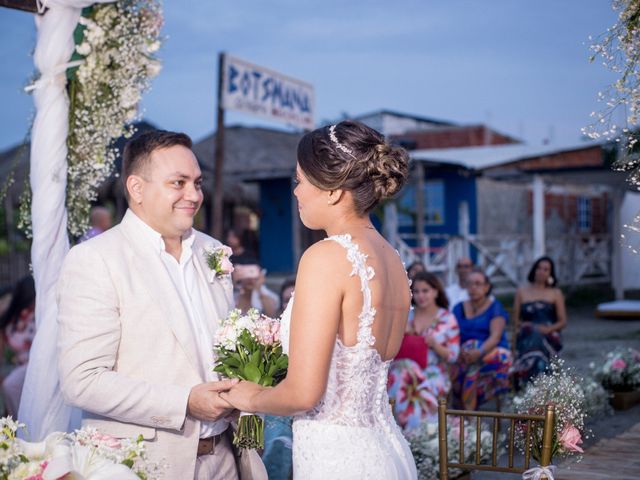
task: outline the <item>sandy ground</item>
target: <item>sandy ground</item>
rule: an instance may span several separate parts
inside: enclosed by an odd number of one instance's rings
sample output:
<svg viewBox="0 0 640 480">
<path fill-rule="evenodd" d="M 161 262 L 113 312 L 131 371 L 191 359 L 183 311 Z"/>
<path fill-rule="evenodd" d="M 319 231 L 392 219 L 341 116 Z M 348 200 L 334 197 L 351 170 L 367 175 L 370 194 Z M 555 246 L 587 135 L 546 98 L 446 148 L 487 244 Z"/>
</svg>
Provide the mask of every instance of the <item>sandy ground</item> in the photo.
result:
<svg viewBox="0 0 640 480">
<path fill-rule="evenodd" d="M 612 320 L 595 318 L 593 308 L 568 309 L 569 322 L 564 334 L 564 348 L 562 355 L 568 365 L 576 368 L 578 372 L 585 374 L 589 372 L 589 362 L 599 362 L 607 352 L 618 346 L 629 346 L 640 349 L 640 320 Z M 613 415 L 588 424 L 593 433 L 592 437 L 585 440 L 583 447 L 587 448 L 602 439 L 616 436 L 627 430 L 636 424 L 640 423 L 640 404 L 626 411 L 616 411 Z M 491 479 L 508 480 L 521 480 L 521 475 L 502 474 L 491 472 L 475 472 L 470 476 L 474 480 L 487 480 Z M 561 470 L 557 479 L 562 480 Z"/>
</svg>

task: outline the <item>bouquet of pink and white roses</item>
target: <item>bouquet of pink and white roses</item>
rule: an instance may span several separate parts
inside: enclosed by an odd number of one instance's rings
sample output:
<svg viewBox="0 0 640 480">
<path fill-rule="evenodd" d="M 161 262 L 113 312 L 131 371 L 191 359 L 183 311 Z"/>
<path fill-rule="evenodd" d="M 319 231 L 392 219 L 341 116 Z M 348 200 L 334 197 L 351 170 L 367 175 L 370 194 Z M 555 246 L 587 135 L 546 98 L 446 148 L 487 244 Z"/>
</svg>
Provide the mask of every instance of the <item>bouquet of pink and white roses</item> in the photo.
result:
<svg viewBox="0 0 640 480">
<path fill-rule="evenodd" d="M 288 365 L 288 356 L 283 353 L 280 338 L 280 321 L 262 315 L 255 309 L 250 309 L 244 316 L 239 309 L 233 309 L 226 319 L 222 320 L 214 338 L 214 351 L 217 357 L 217 362 L 214 371 L 228 378 L 237 378 L 253 382 L 263 386 L 274 386 L 285 377 Z M 264 448 L 264 420 L 258 415 L 242 414 L 239 419 L 238 428 L 234 437 L 234 444 L 241 448 Z"/>
<path fill-rule="evenodd" d="M 119 439 L 100 433 L 96 429 L 86 428 L 71 433 L 57 432 L 49 434 L 44 441 L 35 443 L 27 442 L 16 437 L 16 432 L 25 425 L 16 422 L 10 417 L 0 418 L 0 479 L 15 480 L 57 480 L 74 478 L 112 478 L 136 480 L 151 480 L 161 477 L 161 466 L 146 461 L 144 443 L 141 437 L 135 440 L 129 439 Z"/>
</svg>

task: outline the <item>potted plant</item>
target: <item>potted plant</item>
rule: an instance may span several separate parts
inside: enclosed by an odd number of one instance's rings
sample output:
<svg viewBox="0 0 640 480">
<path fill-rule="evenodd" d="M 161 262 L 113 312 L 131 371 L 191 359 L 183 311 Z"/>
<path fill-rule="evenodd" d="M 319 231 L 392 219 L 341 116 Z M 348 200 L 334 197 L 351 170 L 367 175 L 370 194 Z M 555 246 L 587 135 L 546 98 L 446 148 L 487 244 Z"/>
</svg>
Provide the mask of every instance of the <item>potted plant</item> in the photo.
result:
<svg viewBox="0 0 640 480">
<path fill-rule="evenodd" d="M 640 351 L 631 348 L 618 347 L 607 353 L 605 359 L 597 365 L 591 363 L 590 367 L 593 369 L 595 378 L 608 390 L 612 392 L 611 403 L 614 409 L 621 410 L 625 410 L 640 402 Z"/>
</svg>

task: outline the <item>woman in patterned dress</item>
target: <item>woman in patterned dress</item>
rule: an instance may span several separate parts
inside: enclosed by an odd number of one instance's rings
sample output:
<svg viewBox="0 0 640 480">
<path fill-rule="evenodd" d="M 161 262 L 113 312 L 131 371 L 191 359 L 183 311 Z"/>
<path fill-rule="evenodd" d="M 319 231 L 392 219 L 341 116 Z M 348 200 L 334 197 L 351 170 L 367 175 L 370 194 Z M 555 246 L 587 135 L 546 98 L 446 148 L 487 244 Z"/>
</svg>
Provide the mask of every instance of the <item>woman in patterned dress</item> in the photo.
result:
<svg viewBox="0 0 640 480">
<path fill-rule="evenodd" d="M 491 296 L 491 284 L 486 274 L 480 269 L 475 268 L 469 275 L 467 286 L 470 299 L 456 305 L 453 310 L 460 328 L 461 340 L 460 360 L 452 370 L 454 407 L 475 410 L 478 406 L 508 391 L 509 387 L 508 373 L 513 361 L 505 333 L 508 316 L 500 302 Z"/>
<path fill-rule="evenodd" d="M 553 260 L 548 257 L 541 257 L 535 261 L 528 275 L 529 284 L 521 287 L 517 290 L 514 302 L 514 318 L 517 334 L 516 345 L 517 357 L 512 368 L 516 389 L 520 389 L 529 381 L 547 369 L 553 357 L 558 355 L 562 348 L 561 331 L 567 326 L 567 318 L 564 298 L 561 290 L 556 285 L 557 281 Z"/>
<path fill-rule="evenodd" d="M 438 398 L 447 396 L 451 387 L 449 372 L 450 365 L 457 361 L 460 349 L 460 338 L 458 324 L 454 316 L 448 309 L 448 300 L 440 280 L 432 273 L 418 272 L 412 280 L 412 291 L 414 308 L 410 312 L 406 334 L 422 336 L 428 347 L 426 362 L 426 368 L 422 368 L 416 361 L 409 359 L 396 360 L 391 366 L 389 377 L 389 396 L 394 402 L 394 416 L 405 431 L 416 428 L 424 421 L 437 422 L 437 414 Z"/>
</svg>

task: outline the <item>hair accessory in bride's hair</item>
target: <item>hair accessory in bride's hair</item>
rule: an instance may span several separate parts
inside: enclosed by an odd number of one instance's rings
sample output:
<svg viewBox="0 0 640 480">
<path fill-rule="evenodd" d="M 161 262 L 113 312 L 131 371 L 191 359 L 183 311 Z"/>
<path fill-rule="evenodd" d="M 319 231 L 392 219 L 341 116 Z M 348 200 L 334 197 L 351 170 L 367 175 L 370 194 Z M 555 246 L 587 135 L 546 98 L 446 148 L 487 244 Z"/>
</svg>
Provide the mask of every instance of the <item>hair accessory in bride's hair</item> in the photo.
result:
<svg viewBox="0 0 640 480">
<path fill-rule="evenodd" d="M 329 128 L 329 136 L 331 141 L 332 141 L 336 148 L 351 156 L 353 158 L 357 160 L 357 159 L 352 150 L 347 147 L 343 144 L 339 142 L 335 133 L 335 131 L 336 125 L 331 125 Z"/>
</svg>

